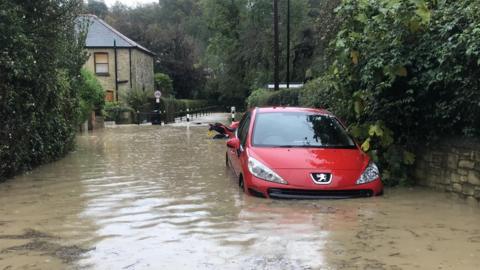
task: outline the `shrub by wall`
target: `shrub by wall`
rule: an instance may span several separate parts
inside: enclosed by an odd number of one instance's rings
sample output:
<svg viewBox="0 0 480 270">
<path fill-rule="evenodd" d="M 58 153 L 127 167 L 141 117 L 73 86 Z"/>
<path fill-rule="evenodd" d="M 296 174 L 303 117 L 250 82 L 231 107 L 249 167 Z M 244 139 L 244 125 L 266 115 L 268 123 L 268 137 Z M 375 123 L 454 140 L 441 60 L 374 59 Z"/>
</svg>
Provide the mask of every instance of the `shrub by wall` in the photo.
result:
<svg viewBox="0 0 480 270">
<path fill-rule="evenodd" d="M 134 110 L 130 107 L 117 102 L 106 102 L 106 103 L 104 107 L 103 114 L 105 118 L 105 121 L 113 121 L 118 124 L 124 123 L 125 122 L 132 117 L 124 117 L 124 114 L 130 114 L 134 112 Z"/>
<path fill-rule="evenodd" d="M 19 1 L 7 0 L 0 2 L 0 42 L 1 46 L 0 65 L 0 180 L 37 165 L 55 160 L 64 155 L 73 147 L 75 133 L 80 116 L 78 90 L 81 67 L 86 58 L 83 49 L 82 35 L 75 35 L 74 20 L 80 8 L 80 2 L 63 0 L 53 1 L 44 0 L 32 1 Z"/>
<path fill-rule="evenodd" d="M 268 99 L 272 93 L 272 92 L 268 90 L 263 88 L 259 88 L 259 89 L 254 90 L 247 99 L 247 105 L 249 108 L 266 106 L 268 103 Z"/>
</svg>

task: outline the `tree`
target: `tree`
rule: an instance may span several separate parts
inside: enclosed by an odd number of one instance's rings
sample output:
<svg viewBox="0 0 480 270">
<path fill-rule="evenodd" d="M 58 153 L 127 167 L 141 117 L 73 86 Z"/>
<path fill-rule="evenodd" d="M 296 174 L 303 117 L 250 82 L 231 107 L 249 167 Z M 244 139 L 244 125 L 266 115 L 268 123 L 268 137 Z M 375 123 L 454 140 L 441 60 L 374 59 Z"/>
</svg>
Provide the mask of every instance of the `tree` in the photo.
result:
<svg viewBox="0 0 480 270">
<path fill-rule="evenodd" d="M 108 8 L 104 1 L 105 0 L 88 0 L 88 5 L 87 3 L 86 9 L 88 13 L 93 14 L 103 19 L 108 13 Z"/>
<path fill-rule="evenodd" d="M 206 31 L 202 23 L 199 1 L 191 0 L 164 0 L 157 4 L 142 5 L 132 9 L 120 4 L 114 5 L 106 20 L 122 33 L 148 48 L 157 54 L 155 65 L 155 71 L 167 74 L 173 81 L 173 87 L 177 97 L 182 98 L 198 97 L 205 84 L 205 73 L 203 67 L 200 63 L 200 55 L 205 47 L 203 40 L 208 39 L 204 36 Z"/>
<path fill-rule="evenodd" d="M 83 122 L 87 120 L 89 115 L 93 111 L 101 112 L 105 104 L 105 92 L 103 88 L 98 80 L 92 72 L 82 68 L 81 73 L 81 78 L 78 89 L 80 101 L 80 110 L 81 108 L 80 122 Z"/>
<path fill-rule="evenodd" d="M 166 74 L 162 73 L 155 73 L 154 77 L 155 83 L 155 89 L 161 91 L 163 97 L 175 97 L 175 93 L 173 90 L 173 82 L 171 78 Z"/>
<path fill-rule="evenodd" d="M 242 106 L 246 97 L 252 89 L 263 87 L 268 83 L 273 81 L 273 36 L 272 27 L 273 23 L 272 12 L 272 1 L 268 0 L 240 1 L 227 1 L 216 0 L 205 2 L 203 6 L 204 16 L 210 31 L 209 45 L 203 61 L 213 73 L 209 82 L 209 87 L 210 94 L 219 96 L 220 100 L 236 103 Z M 291 16 L 292 30 L 291 41 L 293 45 L 300 43 L 301 32 L 308 24 L 307 16 L 309 8 L 309 2 L 305 0 L 292 1 Z M 286 1 L 279 1 L 280 47 L 280 78 L 286 79 L 286 12 Z M 303 80 L 304 74 L 296 75 L 293 80 Z M 304 60 L 296 59 L 297 63 Z M 295 51 L 290 53 L 295 55 Z"/>
</svg>

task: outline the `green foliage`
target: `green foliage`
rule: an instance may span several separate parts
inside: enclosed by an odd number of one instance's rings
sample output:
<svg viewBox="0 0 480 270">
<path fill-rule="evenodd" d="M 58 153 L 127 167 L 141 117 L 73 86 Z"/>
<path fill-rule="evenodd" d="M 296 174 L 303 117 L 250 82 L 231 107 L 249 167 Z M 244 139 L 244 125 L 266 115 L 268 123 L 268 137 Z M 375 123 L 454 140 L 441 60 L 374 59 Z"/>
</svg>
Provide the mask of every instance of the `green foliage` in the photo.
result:
<svg viewBox="0 0 480 270">
<path fill-rule="evenodd" d="M 176 115 L 180 113 L 185 113 L 188 107 L 190 111 L 207 107 L 209 101 L 203 100 L 192 100 L 184 99 L 164 98 L 160 98 L 160 111 L 165 111 L 167 115 L 167 121 L 171 122 L 175 119 Z M 153 99 L 152 102 L 156 102 Z"/>
<path fill-rule="evenodd" d="M 80 107 L 81 112 L 79 122 L 83 122 L 87 120 L 89 115 L 92 111 L 101 111 L 105 104 L 105 93 L 101 85 L 98 80 L 93 73 L 85 69 L 81 69 L 81 79 L 79 87 Z"/>
<path fill-rule="evenodd" d="M 209 67 L 210 78 L 207 84 L 207 95 L 225 104 L 230 104 L 242 107 L 251 89 L 262 87 L 273 80 L 273 63 L 272 7 L 272 0 L 236 1 L 213 0 L 203 2 L 203 10 L 206 23 L 211 31 L 203 63 Z M 309 12 L 310 8 L 310 1 L 306 0 L 291 1 L 292 9 L 291 21 L 292 25 L 291 43 L 293 49 L 291 55 L 295 66 L 309 61 L 308 59 L 311 55 L 311 46 L 315 41 L 306 44 L 303 32 L 310 24 Z M 286 45 L 284 31 L 281 31 L 281 50 L 280 63 L 286 63 Z M 286 26 L 286 1 L 279 1 L 280 23 Z M 301 71 L 293 74 L 293 80 L 303 81 L 305 73 Z M 286 66 L 282 64 L 280 77 L 285 78 L 286 74 Z M 299 58 L 293 58 L 296 54 Z"/>
<path fill-rule="evenodd" d="M 327 109 L 336 115 L 336 116 L 345 121 L 350 122 L 355 120 L 351 114 L 353 102 L 347 92 L 341 90 L 336 83 L 332 80 L 330 75 L 327 74 L 308 82 L 299 93 L 299 104 L 306 107 L 313 107 Z"/>
<path fill-rule="evenodd" d="M 173 82 L 171 78 L 166 74 L 162 73 L 155 73 L 154 77 L 155 83 L 155 89 L 161 91 L 163 97 L 175 97 L 175 93 L 173 89 Z"/>
<path fill-rule="evenodd" d="M 114 121 L 117 123 L 122 123 L 123 119 L 122 114 L 127 113 L 132 113 L 133 109 L 127 106 L 117 102 L 106 102 L 104 107 L 103 114 L 105 118 L 105 121 Z"/>
<path fill-rule="evenodd" d="M 105 20 L 125 35 L 150 49 L 156 53 L 155 71 L 167 74 L 173 81 L 173 96 L 177 98 L 206 99 L 227 105 L 244 106 L 244 102 L 250 91 L 273 81 L 273 69 L 272 0 L 238 0 L 234 1 L 216 0 L 163 0 L 156 3 L 130 8 L 118 2 L 110 8 Z M 291 69 L 291 80 L 301 82 L 323 72 L 331 62 L 333 57 L 328 53 L 327 46 L 337 32 L 339 21 L 334 15 L 334 9 L 341 0 L 291 0 Z M 283 29 L 280 33 L 280 77 L 284 80 L 286 76 L 286 34 Z M 287 17 L 287 1 L 279 1 L 279 24 L 285 26 Z M 103 8 L 99 7 L 94 11 L 102 13 Z M 167 91 L 165 97 L 171 92 Z"/>
<path fill-rule="evenodd" d="M 0 180 L 37 165 L 57 159 L 72 149 L 79 116 L 79 104 L 80 70 L 86 58 L 83 48 L 84 33 L 75 34 L 74 20 L 81 7 L 78 1 L 61 0 L 55 1 L 40 0 L 36 1 L 19 1 L 8 0 L 0 2 L 0 51 L 0 123 Z"/>
<path fill-rule="evenodd" d="M 156 53 L 155 71 L 166 74 L 172 79 L 175 96 L 181 98 L 197 98 L 205 85 L 204 67 L 200 64 L 201 60 L 200 53 L 204 51 L 205 44 L 208 39 L 206 35 L 207 30 L 204 22 L 201 18 L 200 0 L 163 0 L 162 1 L 145 5 L 139 5 L 134 8 L 127 7 L 119 2 L 112 6 L 109 13 L 106 17 L 106 21 L 122 33 Z"/>
<path fill-rule="evenodd" d="M 331 43 L 331 50 L 336 59 L 321 76 L 305 85 L 299 94 L 299 105 L 326 108 L 349 124 L 349 130 L 363 148 L 381 168 L 384 182 L 390 185 L 411 183 L 409 172 L 415 160 L 415 153 L 419 147 L 444 136 L 480 136 L 480 6 L 477 1 L 467 0 L 454 1 L 414 0 L 344 0 L 337 9 L 340 25 L 337 36 Z M 248 103 L 268 102 L 271 93 L 254 91 Z"/>
<path fill-rule="evenodd" d="M 277 106 L 297 106 L 299 103 L 299 91 L 294 89 L 284 89 L 276 91 L 267 90 L 260 88 L 253 91 L 251 95 L 247 99 L 247 106 L 250 108 L 254 107 Z"/>
<path fill-rule="evenodd" d="M 378 0 L 370 1 L 345 0 L 337 10 L 339 19 L 343 22 L 336 38 L 332 44 L 336 58 L 326 77 L 319 78 L 317 90 L 310 89 L 306 92 L 319 94 L 315 105 L 323 105 L 341 115 L 351 123 L 350 129 L 362 144 L 362 148 L 378 161 L 383 171 L 384 179 L 389 184 L 408 183 L 408 170 L 416 158 L 413 154 L 418 147 L 440 136 L 455 135 L 478 136 L 480 124 L 480 60 L 480 12 L 478 2 L 469 0 L 451 1 L 405 0 Z"/>
<path fill-rule="evenodd" d="M 297 106 L 299 103 L 298 99 L 299 95 L 299 90 L 297 89 L 280 89 L 282 90 L 275 91 L 269 96 L 267 100 L 267 104 L 270 106 Z"/>
<path fill-rule="evenodd" d="M 263 88 L 259 88 L 259 89 L 254 90 L 247 99 L 247 105 L 249 108 L 266 106 L 268 103 L 267 101 L 273 92 Z"/>
<path fill-rule="evenodd" d="M 125 97 L 126 102 L 130 108 L 131 108 L 136 112 L 140 112 L 149 110 L 149 99 L 151 95 L 151 93 L 150 92 L 137 89 L 133 89 L 129 91 L 128 91 Z"/>
<path fill-rule="evenodd" d="M 96 15 L 97 16 L 103 19 L 108 13 L 108 8 L 104 1 L 102 0 L 88 0 L 88 3 L 87 3 L 85 8 L 87 13 Z"/>
</svg>

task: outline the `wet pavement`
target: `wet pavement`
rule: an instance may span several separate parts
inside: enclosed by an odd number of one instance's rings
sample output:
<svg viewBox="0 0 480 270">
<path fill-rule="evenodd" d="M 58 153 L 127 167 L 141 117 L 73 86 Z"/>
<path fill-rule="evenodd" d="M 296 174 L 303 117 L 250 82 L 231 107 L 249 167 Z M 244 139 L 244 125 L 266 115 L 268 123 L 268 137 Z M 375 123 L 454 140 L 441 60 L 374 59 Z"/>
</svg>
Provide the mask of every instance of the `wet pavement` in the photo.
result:
<svg viewBox="0 0 480 270">
<path fill-rule="evenodd" d="M 13 269 L 393 269 L 480 269 L 480 209 L 444 194 L 421 188 L 399 188 L 387 190 L 385 196 L 365 199 L 322 201 L 282 201 L 261 199 L 245 196 L 238 188 L 233 176 L 225 167 L 225 141 L 208 139 L 206 127 L 195 123 L 225 121 L 226 115 L 216 114 L 207 119 L 196 119 L 189 126 L 183 123 L 166 126 L 117 127 L 78 136 L 78 149 L 58 162 L 43 166 L 0 185 L 0 270 Z"/>
</svg>

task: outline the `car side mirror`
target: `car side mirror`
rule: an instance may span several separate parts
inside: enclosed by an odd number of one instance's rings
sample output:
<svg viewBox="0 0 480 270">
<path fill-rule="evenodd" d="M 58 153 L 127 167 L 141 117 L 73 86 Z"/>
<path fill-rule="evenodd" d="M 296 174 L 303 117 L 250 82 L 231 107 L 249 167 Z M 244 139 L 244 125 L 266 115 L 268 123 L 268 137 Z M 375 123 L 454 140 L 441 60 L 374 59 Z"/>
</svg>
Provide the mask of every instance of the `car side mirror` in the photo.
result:
<svg viewBox="0 0 480 270">
<path fill-rule="evenodd" d="M 236 149 L 240 148 L 240 140 L 237 138 L 232 138 L 227 141 L 227 147 L 231 148 Z"/>
</svg>

